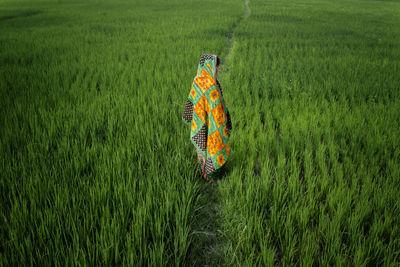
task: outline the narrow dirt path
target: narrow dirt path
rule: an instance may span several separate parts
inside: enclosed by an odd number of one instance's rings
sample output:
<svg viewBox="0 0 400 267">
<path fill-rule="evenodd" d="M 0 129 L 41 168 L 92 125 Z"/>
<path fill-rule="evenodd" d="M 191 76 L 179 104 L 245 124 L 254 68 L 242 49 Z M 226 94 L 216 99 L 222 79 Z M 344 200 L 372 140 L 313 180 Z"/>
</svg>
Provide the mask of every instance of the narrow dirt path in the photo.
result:
<svg viewBox="0 0 400 267">
<path fill-rule="evenodd" d="M 192 218 L 193 222 L 193 226 L 191 234 L 193 235 L 194 241 L 191 246 L 188 261 L 188 266 L 220 266 L 224 265 L 224 253 L 225 243 L 223 237 L 219 231 L 222 216 L 220 206 L 221 208 L 221 202 L 218 187 L 218 183 L 208 183 L 200 180 L 200 183 L 199 193 L 197 202 L 198 204 L 198 208 L 194 217 Z"/>
<path fill-rule="evenodd" d="M 232 29 L 230 33 L 228 35 L 228 46 L 226 54 L 224 55 L 225 59 L 225 60 L 222 61 L 225 62 L 226 62 L 229 57 L 230 59 L 232 47 L 233 45 L 234 33 L 239 25 L 241 24 L 241 22 L 249 17 L 251 12 L 249 6 L 249 0 L 246 0 L 244 4 L 245 8 L 244 14 L 243 14 L 239 20 Z M 223 66 L 222 67 L 221 65 L 222 69 L 223 69 Z M 222 62 L 222 66 L 223 64 Z"/>
<path fill-rule="evenodd" d="M 221 201 L 219 191 L 218 183 L 205 183 L 204 181 L 200 181 L 199 186 L 198 204 L 198 208 L 195 212 L 193 220 L 193 225 L 191 233 L 193 236 L 194 241 L 189 250 L 190 250 L 187 260 L 189 266 L 222 266 L 228 264 L 225 260 L 224 256 L 226 243 L 220 230 L 222 222 L 222 216 Z M 224 68 L 224 62 L 227 62 L 232 55 L 231 53 L 234 40 L 234 33 L 239 25 L 250 15 L 249 0 L 246 0 L 244 4 L 245 8 L 244 14 L 240 18 L 236 24 L 232 28 L 228 36 L 228 46 L 226 52 L 222 61 L 221 70 L 222 73 L 228 71 L 228 70 Z"/>
<path fill-rule="evenodd" d="M 248 4 L 249 6 L 249 0 L 246 0 L 245 5 L 245 10 L 244 19 L 246 19 L 250 14 L 250 10 Z"/>
</svg>

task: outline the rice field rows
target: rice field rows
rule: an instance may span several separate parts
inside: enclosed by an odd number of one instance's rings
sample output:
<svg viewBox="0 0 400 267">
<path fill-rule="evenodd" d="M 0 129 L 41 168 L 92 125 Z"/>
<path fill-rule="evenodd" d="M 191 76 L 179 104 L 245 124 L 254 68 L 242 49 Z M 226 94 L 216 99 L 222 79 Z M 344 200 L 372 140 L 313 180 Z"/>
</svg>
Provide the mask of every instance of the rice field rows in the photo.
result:
<svg viewBox="0 0 400 267">
<path fill-rule="evenodd" d="M 314 265 L 395 266 L 400 263 L 400 212 L 399 208 L 400 116 L 400 2 L 364 0 L 250 0 L 247 9 L 243 0 L 206 0 L 192 1 L 126 0 L 48 1 L 0 0 L 0 266 L 32 265 L 227 266 Z M 226 176 L 216 184 L 209 184 L 202 180 L 196 164 L 196 156 L 181 116 L 199 58 L 202 53 L 213 53 L 221 56 L 222 65 L 220 81 L 232 116 L 233 129 L 230 141 L 231 151 Z"/>
<path fill-rule="evenodd" d="M 400 45 L 399 33 L 400 3 L 369 1 L 266 1 L 252 0 L 251 14 L 234 34 L 236 39 L 224 78 L 227 98 L 231 101 L 231 110 L 235 130 L 232 134 L 231 174 L 220 185 L 221 198 L 225 200 L 223 232 L 228 236 L 228 264 L 247 265 L 298 264 L 303 266 L 320 265 L 388 266 L 399 264 L 400 242 L 399 191 L 400 133 L 399 101 Z"/>
</svg>

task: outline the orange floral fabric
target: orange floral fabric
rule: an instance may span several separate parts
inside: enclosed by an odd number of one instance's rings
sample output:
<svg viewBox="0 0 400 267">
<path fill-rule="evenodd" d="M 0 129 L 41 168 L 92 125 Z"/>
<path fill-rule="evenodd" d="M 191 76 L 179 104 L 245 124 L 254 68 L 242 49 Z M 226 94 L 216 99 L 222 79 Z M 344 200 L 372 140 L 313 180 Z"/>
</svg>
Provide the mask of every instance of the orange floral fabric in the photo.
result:
<svg viewBox="0 0 400 267">
<path fill-rule="evenodd" d="M 192 144 L 195 146 L 198 156 L 198 163 L 204 178 L 208 181 L 212 181 L 219 170 L 226 165 L 230 153 L 229 140 L 231 128 L 230 116 L 219 81 L 215 78 L 217 55 L 205 54 L 201 56 L 196 76 L 193 80 L 192 86 L 188 97 L 183 115 L 183 120 L 191 127 L 191 131 L 190 135 Z"/>
</svg>

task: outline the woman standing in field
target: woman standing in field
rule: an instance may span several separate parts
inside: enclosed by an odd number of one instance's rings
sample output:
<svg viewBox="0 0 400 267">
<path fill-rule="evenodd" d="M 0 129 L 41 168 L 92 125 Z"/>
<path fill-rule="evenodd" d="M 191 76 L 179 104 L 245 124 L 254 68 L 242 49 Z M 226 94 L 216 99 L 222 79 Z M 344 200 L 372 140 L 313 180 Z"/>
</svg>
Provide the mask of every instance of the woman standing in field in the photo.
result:
<svg viewBox="0 0 400 267">
<path fill-rule="evenodd" d="M 229 139 L 232 127 L 229 112 L 223 96 L 222 88 L 218 82 L 219 59 L 216 55 L 210 54 L 203 54 L 200 59 L 196 75 L 193 81 L 183 114 L 183 119 L 188 126 L 191 127 L 190 139 L 197 152 L 199 166 L 205 180 L 215 182 L 216 179 L 221 178 L 224 173 L 227 160 L 230 152 L 229 143 Z"/>
</svg>

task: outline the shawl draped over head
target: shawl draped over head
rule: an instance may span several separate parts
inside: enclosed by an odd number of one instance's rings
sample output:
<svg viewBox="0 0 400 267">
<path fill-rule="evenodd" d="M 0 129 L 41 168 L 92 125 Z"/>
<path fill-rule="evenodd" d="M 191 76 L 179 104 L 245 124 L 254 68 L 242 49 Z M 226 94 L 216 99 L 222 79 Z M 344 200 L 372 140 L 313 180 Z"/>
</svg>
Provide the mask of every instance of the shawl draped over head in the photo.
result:
<svg viewBox="0 0 400 267">
<path fill-rule="evenodd" d="M 210 177 L 215 177 L 214 175 L 227 161 L 230 152 L 229 139 L 232 128 L 230 116 L 219 81 L 215 78 L 217 56 L 210 54 L 203 54 L 200 59 L 197 72 L 192 84 L 182 117 L 185 123 L 191 128 L 190 137 L 192 143 L 196 149 L 198 157 L 198 162 L 204 178 L 209 181 L 215 181 Z"/>
</svg>

